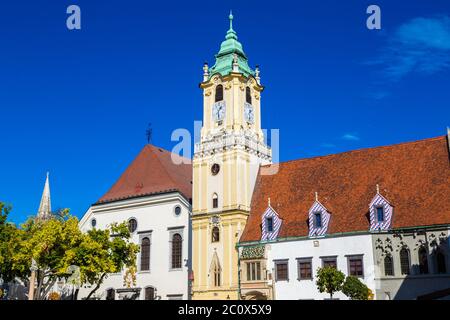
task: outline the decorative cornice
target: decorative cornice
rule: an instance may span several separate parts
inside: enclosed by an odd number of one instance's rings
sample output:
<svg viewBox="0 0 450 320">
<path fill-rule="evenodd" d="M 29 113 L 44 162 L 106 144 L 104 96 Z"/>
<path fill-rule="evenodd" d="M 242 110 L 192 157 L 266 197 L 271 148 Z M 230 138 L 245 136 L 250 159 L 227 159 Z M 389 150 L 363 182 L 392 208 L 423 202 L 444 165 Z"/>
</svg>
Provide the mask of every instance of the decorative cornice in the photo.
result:
<svg viewBox="0 0 450 320">
<path fill-rule="evenodd" d="M 256 135 L 245 131 L 237 132 L 230 131 L 232 132 L 220 132 L 216 135 L 209 135 L 201 142 L 195 144 L 194 159 L 209 156 L 226 151 L 238 149 L 240 150 L 244 150 L 261 158 L 268 161 L 272 159 L 271 149 L 261 141 L 257 139 Z"/>
</svg>

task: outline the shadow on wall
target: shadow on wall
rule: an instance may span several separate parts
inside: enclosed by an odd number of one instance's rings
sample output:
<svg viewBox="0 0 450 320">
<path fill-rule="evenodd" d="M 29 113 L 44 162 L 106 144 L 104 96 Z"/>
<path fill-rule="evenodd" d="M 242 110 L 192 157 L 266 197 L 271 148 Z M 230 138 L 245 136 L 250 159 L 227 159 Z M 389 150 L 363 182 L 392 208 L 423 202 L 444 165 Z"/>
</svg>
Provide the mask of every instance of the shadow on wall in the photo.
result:
<svg viewBox="0 0 450 320">
<path fill-rule="evenodd" d="M 413 264 L 410 268 L 410 274 L 405 277 L 400 286 L 396 294 L 393 298 L 396 300 L 434 300 L 438 299 L 443 300 L 450 300 L 450 252 L 449 239 L 448 237 L 441 239 L 440 243 L 431 244 L 432 249 L 430 253 L 424 249 L 420 248 L 414 253 L 418 255 L 419 260 L 419 264 Z"/>
</svg>

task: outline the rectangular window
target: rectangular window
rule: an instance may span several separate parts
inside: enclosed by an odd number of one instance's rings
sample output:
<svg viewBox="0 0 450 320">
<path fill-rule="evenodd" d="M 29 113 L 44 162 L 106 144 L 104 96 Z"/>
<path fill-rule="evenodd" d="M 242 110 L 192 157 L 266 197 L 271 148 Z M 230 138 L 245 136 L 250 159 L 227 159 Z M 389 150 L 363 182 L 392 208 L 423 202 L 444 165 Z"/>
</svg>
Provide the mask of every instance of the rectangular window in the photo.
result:
<svg viewBox="0 0 450 320">
<path fill-rule="evenodd" d="M 257 281 L 261 280 L 261 266 L 260 262 L 249 262 L 245 265 L 247 265 L 247 281 Z"/>
<path fill-rule="evenodd" d="M 312 279 L 312 259 L 310 258 L 306 258 L 308 259 L 298 259 L 298 279 L 301 280 L 305 280 Z"/>
<path fill-rule="evenodd" d="M 384 220 L 384 211 L 383 207 L 378 207 L 376 208 L 377 212 L 377 221 L 379 222 L 383 222 Z"/>
<path fill-rule="evenodd" d="M 288 281 L 288 262 L 287 260 L 285 261 L 279 261 L 275 262 L 275 280 L 278 281 Z"/>
<path fill-rule="evenodd" d="M 361 256 L 349 256 L 348 259 L 348 271 L 349 275 L 358 277 L 362 277 L 364 276 L 363 267 L 363 257 Z"/>
<path fill-rule="evenodd" d="M 321 213 L 315 213 L 315 227 L 317 228 L 321 228 L 322 226 L 322 218 Z"/>
<path fill-rule="evenodd" d="M 266 219 L 267 225 L 267 231 L 269 232 L 273 232 L 273 218 L 268 218 Z"/>
<path fill-rule="evenodd" d="M 337 258 L 335 257 L 326 257 L 322 258 L 322 266 L 325 267 L 332 267 L 337 268 Z"/>
</svg>

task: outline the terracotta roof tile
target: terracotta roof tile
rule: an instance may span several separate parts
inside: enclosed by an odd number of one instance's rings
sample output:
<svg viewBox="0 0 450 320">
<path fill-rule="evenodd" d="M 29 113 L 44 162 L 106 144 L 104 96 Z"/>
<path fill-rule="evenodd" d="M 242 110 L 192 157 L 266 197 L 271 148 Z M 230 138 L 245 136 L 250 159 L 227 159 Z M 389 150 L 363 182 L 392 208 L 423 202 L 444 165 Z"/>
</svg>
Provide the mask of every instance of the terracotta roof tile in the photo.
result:
<svg viewBox="0 0 450 320">
<path fill-rule="evenodd" d="M 111 188 L 111 189 L 98 200 L 96 204 L 131 198 L 153 194 L 163 193 L 173 191 L 179 191 L 189 200 L 192 196 L 192 167 L 189 159 L 183 158 L 164 149 L 151 145 L 146 145 L 134 160 Z M 177 162 L 184 160 L 184 164 L 177 164 L 172 161 L 172 157 Z"/>
<path fill-rule="evenodd" d="M 257 241 L 261 238 L 261 217 L 267 207 L 268 200 L 270 196 L 272 206 L 278 213 L 283 221 L 279 237 L 308 236 L 307 213 L 315 199 L 315 192 L 318 192 L 319 201 L 332 213 L 328 234 L 369 230 L 368 205 L 376 193 L 376 184 L 380 185 L 380 193 L 394 206 L 393 221 L 393 228 L 450 224 L 450 164 L 447 138 L 443 136 L 424 140 L 388 146 L 353 151 L 332 155 L 292 161 L 280 163 L 278 174 L 258 176 L 252 200 L 251 212 L 240 242 Z"/>
</svg>

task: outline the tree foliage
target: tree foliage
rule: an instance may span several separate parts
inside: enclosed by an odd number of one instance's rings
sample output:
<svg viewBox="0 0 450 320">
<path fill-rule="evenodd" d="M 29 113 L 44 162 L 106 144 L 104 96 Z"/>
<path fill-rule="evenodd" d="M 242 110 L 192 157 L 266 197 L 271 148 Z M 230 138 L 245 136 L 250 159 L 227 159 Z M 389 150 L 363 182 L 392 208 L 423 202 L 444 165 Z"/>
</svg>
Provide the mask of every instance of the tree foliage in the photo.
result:
<svg viewBox="0 0 450 320">
<path fill-rule="evenodd" d="M 116 273 L 127 267 L 132 272 L 134 272 L 136 263 L 136 255 L 139 250 L 139 246 L 129 241 L 130 235 L 126 222 L 119 224 L 112 224 L 109 229 L 102 230 L 94 229 L 88 231 L 83 241 L 78 248 L 75 260 L 75 264 L 80 267 L 81 282 L 94 285 L 93 289 L 86 298 L 90 299 L 100 286 L 109 273 Z"/>
<path fill-rule="evenodd" d="M 139 249 L 137 245 L 130 242 L 130 235 L 126 223 L 116 224 L 111 225 L 109 229 L 103 230 L 94 229 L 84 233 L 80 232 L 78 218 L 69 215 L 68 210 L 64 210 L 50 219 L 42 220 L 34 218 L 30 218 L 19 228 L 7 222 L 9 208 L 0 203 L 0 277 L 6 282 L 19 278 L 26 284 L 31 273 L 30 269 L 32 260 L 36 262 L 37 269 L 36 274 L 37 286 L 34 299 L 40 300 L 48 298 L 49 293 L 59 279 L 63 280 L 78 287 L 82 285 L 95 286 L 87 298 L 90 298 L 100 286 L 109 273 L 116 273 L 125 268 L 129 269 L 127 274 L 135 272 L 136 256 Z M 74 279 L 74 270 L 78 279 Z"/>
<path fill-rule="evenodd" d="M 356 277 L 352 276 L 348 276 L 345 281 L 342 288 L 342 292 L 351 299 L 354 300 L 368 300 L 369 298 L 370 292 L 369 288 Z"/>
<path fill-rule="evenodd" d="M 325 292 L 329 294 L 331 299 L 332 299 L 334 293 L 340 291 L 344 282 L 345 276 L 342 272 L 333 267 L 329 266 L 327 267 L 319 268 L 317 272 L 317 279 L 316 284 L 320 293 Z"/>
</svg>

